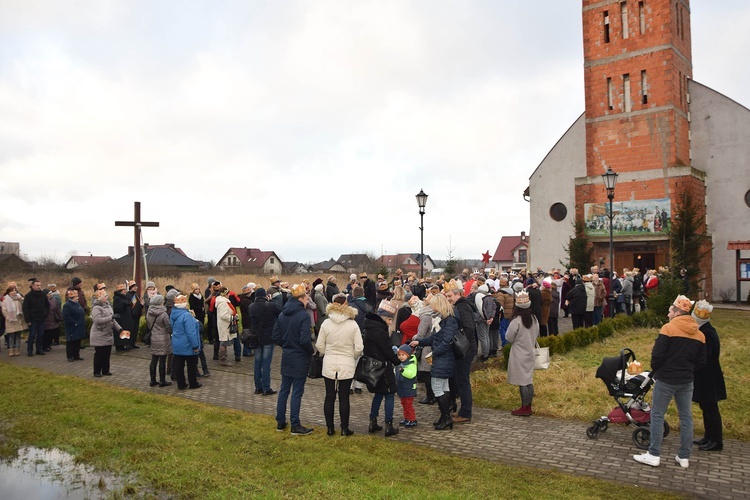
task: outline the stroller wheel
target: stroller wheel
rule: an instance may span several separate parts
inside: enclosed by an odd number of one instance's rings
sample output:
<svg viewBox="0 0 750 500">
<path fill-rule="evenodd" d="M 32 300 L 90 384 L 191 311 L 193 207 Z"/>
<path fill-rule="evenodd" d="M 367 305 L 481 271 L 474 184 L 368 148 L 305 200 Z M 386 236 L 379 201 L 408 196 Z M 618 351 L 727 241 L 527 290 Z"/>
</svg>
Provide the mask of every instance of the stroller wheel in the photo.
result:
<svg viewBox="0 0 750 500">
<path fill-rule="evenodd" d="M 591 439 L 595 439 L 598 437 L 599 429 L 600 431 L 599 425 L 595 424 L 586 429 L 586 433 L 587 437 Z"/>
<path fill-rule="evenodd" d="M 600 425 L 600 431 L 602 432 L 606 432 L 608 428 L 608 423 L 606 422 L 602 422 Z"/>
<path fill-rule="evenodd" d="M 664 432 L 663 437 L 667 437 L 669 435 L 670 431 L 670 427 L 667 421 L 665 419 L 664 424 Z"/>
<path fill-rule="evenodd" d="M 650 428 L 645 426 L 639 426 L 633 431 L 632 435 L 632 439 L 637 448 L 644 450 L 647 450 L 650 444 Z"/>
</svg>

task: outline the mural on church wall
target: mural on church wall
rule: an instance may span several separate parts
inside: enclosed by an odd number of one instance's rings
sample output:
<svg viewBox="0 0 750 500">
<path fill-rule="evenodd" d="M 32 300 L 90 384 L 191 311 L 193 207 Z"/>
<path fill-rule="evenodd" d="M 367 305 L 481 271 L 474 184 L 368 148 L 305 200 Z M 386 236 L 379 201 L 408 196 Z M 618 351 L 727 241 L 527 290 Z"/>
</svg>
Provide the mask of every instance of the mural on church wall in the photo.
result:
<svg viewBox="0 0 750 500">
<path fill-rule="evenodd" d="M 671 204 L 669 198 L 660 199 L 613 202 L 612 210 L 613 214 L 613 231 L 615 236 L 629 236 L 666 234 L 669 228 L 671 217 Z M 587 236 L 609 236 L 609 202 L 604 203 L 588 203 L 584 205 L 584 213 L 586 232 Z"/>
</svg>

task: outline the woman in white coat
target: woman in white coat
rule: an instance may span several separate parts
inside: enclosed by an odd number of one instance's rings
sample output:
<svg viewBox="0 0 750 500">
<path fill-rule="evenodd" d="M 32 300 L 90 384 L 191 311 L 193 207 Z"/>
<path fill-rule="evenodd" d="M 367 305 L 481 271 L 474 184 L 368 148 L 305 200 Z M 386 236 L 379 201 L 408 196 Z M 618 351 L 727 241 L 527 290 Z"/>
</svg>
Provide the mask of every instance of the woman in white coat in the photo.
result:
<svg viewBox="0 0 750 500">
<path fill-rule="evenodd" d="M 345 294 L 341 293 L 334 296 L 326 311 L 327 319 L 322 323 L 316 344 L 316 348 L 323 357 L 322 374 L 324 378 L 326 390 L 324 409 L 328 436 L 335 435 L 334 418 L 334 407 L 337 391 L 339 398 L 339 411 L 341 422 L 341 436 L 348 436 L 354 434 L 349 428 L 350 407 L 349 400 L 351 383 L 353 379 L 357 360 L 363 351 L 363 342 L 361 332 L 356 322 L 357 310 L 347 305 L 347 298 Z"/>
<path fill-rule="evenodd" d="M 516 416 L 530 416 L 532 412 L 532 402 L 534 393 L 533 382 L 533 376 L 535 357 L 534 347 L 539 334 L 539 324 L 530 307 L 529 295 L 525 292 L 518 292 L 516 296 L 515 308 L 506 335 L 506 340 L 512 344 L 508 364 L 508 384 L 519 386 L 521 398 L 521 407 L 511 412 Z"/>
<path fill-rule="evenodd" d="M 221 287 L 219 295 L 215 298 L 217 329 L 218 337 L 220 345 L 219 352 L 219 364 L 223 366 L 230 366 L 227 353 L 228 347 L 234 345 L 234 340 L 237 336 L 237 333 L 230 333 L 230 326 L 236 315 L 236 308 L 230 301 L 228 297 L 229 292 L 226 287 Z"/>
</svg>

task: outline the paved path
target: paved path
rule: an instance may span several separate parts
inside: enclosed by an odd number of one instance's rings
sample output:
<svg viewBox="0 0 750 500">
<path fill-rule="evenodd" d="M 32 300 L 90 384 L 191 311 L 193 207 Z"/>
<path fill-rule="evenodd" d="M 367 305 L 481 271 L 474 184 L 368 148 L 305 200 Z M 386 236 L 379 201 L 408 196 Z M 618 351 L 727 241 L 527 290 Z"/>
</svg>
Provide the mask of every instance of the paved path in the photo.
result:
<svg viewBox="0 0 750 500">
<path fill-rule="evenodd" d="M 508 411 L 475 408 L 472 424 L 456 425 L 452 431 L 439 432 L 432 429 L 430 423 L 436 417 L 437 407 L 416 404 L 419 424 L 413 429 L 404 429 L 392 439 L 431 447 L 444 452 L 490 460 L 510 465 L 519 464 L 616 481 L 647 488 L 663 489 L 698 498 L 750 499 L 750 443 L 726 439 L 722 453 L 699 452 L 696 447 L 688 470 L 681 469 L 673 460 L 678 447 L 678 435 L 676 431 L 664 440 L 662 465 L 656 469 L 632 461 L 631 455 L 641 452 L 631 442 L 632 427 L 613 425 L 596 440 L 590 440 L 584 435 L 588 423 L 536 416 L 526 418 L 512 417 Z M 111 369 L 115 376 L 94 379 L 92 375 L 92 347 L 81 351 L 85 361 L 70 363 L 66 360 L 63 346 L 57 346 L 45 356 L 8 358 L 4 348 L 0 358 L 1 362 L 36 367 L 56 373 L 70 375 L 152 393 L 170 395 L 259 414 L 275 415 L 276 396 L 253 395 L 252 358 L 246 357 L 233 367 L 219 367 L 216 361 L 208 361 L 212 377 L 200 379 L 204 386 L 198 390 L 178 391 L 175 384 L 166 388 L 150 388 L 148 370 L 150 355 L 147 348 L 112 355 Z M 307 381 L 301 416 L 303 425 L 314 425 L 317 432 L 324 432 L 325 424 L 322 408 L 324 389 L 322 379 Z M 366 434 L 371 396 L 366 392 L 352 396 L 352 429 L 358 434 Z M 273 387 L 278 390 L 280 353 L 277 348 L 274 356 Z M 401 408 L 397 401 L 396 414 L 400 420 Z"/>
</svg>

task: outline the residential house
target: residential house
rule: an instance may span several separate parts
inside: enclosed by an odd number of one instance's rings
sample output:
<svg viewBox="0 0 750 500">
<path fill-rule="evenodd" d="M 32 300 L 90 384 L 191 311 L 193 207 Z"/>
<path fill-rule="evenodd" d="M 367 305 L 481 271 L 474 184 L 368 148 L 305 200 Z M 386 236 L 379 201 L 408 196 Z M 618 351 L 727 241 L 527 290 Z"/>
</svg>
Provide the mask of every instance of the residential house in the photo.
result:
<svg viewBox="0 0 750 500">
<path fill-rule="evenodd" d="M 317 263 L 312 265 L 313 272 L 339 273 L 343 273 L 348 272 L 346 268 L 338 261 L 331 258 L 329 260 Z"/>
<path fill-rule="evenodd" d="M 145 262 L 147 267 L 172 267 L 186 271 L 198 271 L 206 268 L 205 264 L 199 261 L 194 260 L 188 257 L 183 250 L 178 247 L 173 243 L 169 243 L 158 245 L 152 245 L 145 243 L 142 250 L 145 254 Z M 121 257 L 114 261 L 115 264 L 131 268 L 132 269 L 135 251 L 133 246 L 129 246 L 127 255 Z"/>
<path fill-rule="evenodd" d="M 415 254 L 406 254 L 384 255 L 378 258 L 375 262 L 375 267 L 385 267 L 391 272 L 400 269 L 405 273 L 412 271 L 418 273 L 422 270 L 421 261 L 421 255 L 417 253 Z M 429 255 L 424 255 L 424 273 L 428 274 L 437 267 Z"/>
<path fill-rule="evenodd" d="M 90 255 L 86 256 L 71 256 L 64 266 L 67 269 L 74 269 L 82 267 L 89 267 L 108 263 L 113 261 L 112 257 L 106 256 L 97 256 Z"/>
<path fill-rule="evenodd" d="M 372 271 L 373 263 L 369 256 L 365 254 L 342 254 L 337 261 L 345 268 L 345 273 L 353 273 L 358 274 L 362 272 Z"/>
<path fill-rule="evenodd" d="M 503 236 L 500 241 L 494 254 L 492 259 L 493 267 L 500 271 L 508 271 L 512 270 L 516 271 L 526 267 L 528 262 L 529 242 L 529 238 L 523 230 L 519 236 Z"/>
<path fill-rule="evenodd" d="M 283 264 L 283 274 L 287 275 L 300 274 L 307 274 L 313 272 L 313 267 L 302 263 L 294 261 L 284 261 Z"/>
<path fill-rule="evenodd" d="M 281 274 L 283 270 L 283 263 L 276 253 L 272 251 L 262 251 L 256 248 L 238 247 L 234 247 L 227 250 L 215 266 L 224 271 L 228 271 L 237 273 L 258 274 Z"/>
</svg>

